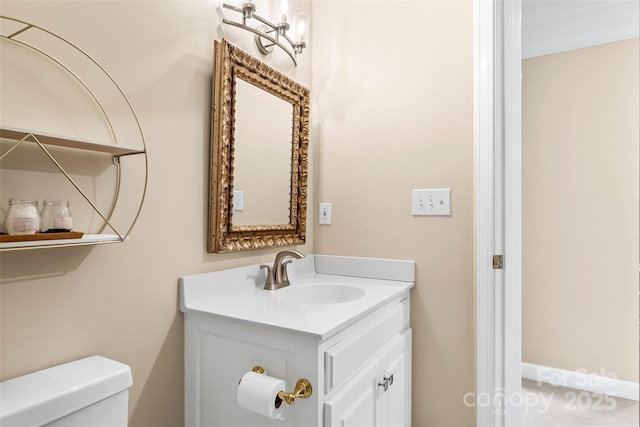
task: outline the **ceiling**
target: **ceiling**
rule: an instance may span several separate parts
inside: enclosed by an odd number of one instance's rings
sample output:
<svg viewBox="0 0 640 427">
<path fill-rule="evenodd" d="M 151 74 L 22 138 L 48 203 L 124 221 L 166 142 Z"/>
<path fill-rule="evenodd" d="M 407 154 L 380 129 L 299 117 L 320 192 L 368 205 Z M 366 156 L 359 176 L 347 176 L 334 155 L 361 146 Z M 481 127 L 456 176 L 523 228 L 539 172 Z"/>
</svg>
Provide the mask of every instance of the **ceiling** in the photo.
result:
<svg viewBox="0 0 640 427">
<path fill-rule="evenodd" d="M 636 37 L 640 36 L 640 0 L 522 0 L 522 57 L 527 58 L 595 45 Z"/>
</svg>

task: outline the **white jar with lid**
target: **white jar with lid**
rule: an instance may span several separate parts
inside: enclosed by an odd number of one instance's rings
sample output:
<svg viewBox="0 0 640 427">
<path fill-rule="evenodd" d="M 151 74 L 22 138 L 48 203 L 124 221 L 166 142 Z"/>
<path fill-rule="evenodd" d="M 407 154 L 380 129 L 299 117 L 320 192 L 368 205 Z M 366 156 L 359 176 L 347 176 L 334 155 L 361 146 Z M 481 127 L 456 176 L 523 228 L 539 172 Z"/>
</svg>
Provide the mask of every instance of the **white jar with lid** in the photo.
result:
<svg viewBox="0 0 640 427">
<path fill-rule="evenodd" d="M 35 199 L 27 199 L 9 198 L 9 207 L 5 221 L 5 227 L 9 235 L 23 235 L 34 234 L 40 229 L 40 213 L 38 209 L 38 201 Z"/>
<path fill-rule="evenodd" d="M 43 206 L 41 216 L 42 218 L 40 230 L 43 232 L 67 232 L 72 230 L 72 215 L 70 210 L 68 201 L 58 200 L 53 200 L 45 199 L 43 202 Z"/>
</svg>

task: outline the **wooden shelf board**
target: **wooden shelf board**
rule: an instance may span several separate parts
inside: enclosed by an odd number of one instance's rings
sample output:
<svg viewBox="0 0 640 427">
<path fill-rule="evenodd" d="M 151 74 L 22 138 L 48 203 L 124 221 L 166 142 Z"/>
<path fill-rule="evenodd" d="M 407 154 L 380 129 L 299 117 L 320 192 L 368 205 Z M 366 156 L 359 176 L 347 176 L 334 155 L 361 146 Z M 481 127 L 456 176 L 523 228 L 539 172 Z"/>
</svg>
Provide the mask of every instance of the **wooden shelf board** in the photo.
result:
<svg viewBox="0 0 640 427">
<path fill-rule="evenodd" d="M 78 239 L 83 236 L 83 232 L 70 231 L 72 232 L 44 233 L 39 233 L 22 235 L 18 235 L 0 234 L 0 243 L 35 241 L 55 240 L 70 239 Z"/>
<path fill-rule="evenodd" d="M 37 132 L 0 125 L 0 137 L 11 139 L 18 140 L 29 134 L 33 134 L 42 144 L 72 148 L 108 153 L 113 155 L 136 154 L 140 154 L 145 152 L 145 150 L 121 145 L 84 140 Z M 33 143 L 32 138 L 27 140 Z"/>
</svg>

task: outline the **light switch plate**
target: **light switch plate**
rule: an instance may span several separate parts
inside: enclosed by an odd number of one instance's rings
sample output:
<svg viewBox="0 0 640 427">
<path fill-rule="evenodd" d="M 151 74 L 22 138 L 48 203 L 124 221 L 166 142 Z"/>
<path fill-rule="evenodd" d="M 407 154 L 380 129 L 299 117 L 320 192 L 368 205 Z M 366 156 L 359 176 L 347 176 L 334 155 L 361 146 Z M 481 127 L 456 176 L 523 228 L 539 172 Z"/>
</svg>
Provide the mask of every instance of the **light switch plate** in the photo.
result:
<svg viewBox="0 0 640 427">
<path fill-rule="evenodd" d="M 451 188 L 445 188 L 443 189 L 414 189 L 412 192 L 412 214 L 415 216 L 451 216 Z"/>
</svg>

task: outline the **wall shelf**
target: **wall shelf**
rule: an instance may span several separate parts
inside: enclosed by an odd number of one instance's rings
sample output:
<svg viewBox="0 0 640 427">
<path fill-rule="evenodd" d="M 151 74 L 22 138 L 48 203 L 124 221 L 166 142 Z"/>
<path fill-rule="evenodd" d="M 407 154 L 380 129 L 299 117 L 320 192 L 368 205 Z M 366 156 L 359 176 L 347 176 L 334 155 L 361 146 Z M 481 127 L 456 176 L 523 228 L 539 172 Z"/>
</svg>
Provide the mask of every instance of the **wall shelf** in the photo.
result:
<svg viewBox="0 0 640 427">
<path fill-rule="evenodd" d="M 86 201 L 103 222 L 97 234 L 85 234 L 82 238 L 12 242 L 0 242 L 0 251 L 12 251 L 29 249 L 92 245 L 124 242 L 128 237 L 140 214 L 146 193 L 148 176 L 148 163 L 145 139 L 138 118 L 130 102 L 120 87 L 107 71 L 90 56 L 71 42 L 47 30 L 27 22 L 0 15 L 0 21 L 9 28 L 13 28 L 9 34 L 0 34 L 1 39 L 21 46 L 29 51 L 34 52 L 57 66 L 78 83 L 99 108 L 109 129 L 113 142 L 101 142 L 75 137 L 69 137 L 28 129 L 23 129 L 0 123 L 0 138 L 15 141 L 10 147 L 0 154 L 0 160 L 4 159 L 23 143 L 36 144 L 46 155 Z M 23 38 L 25 34 L 35 32 L 53 45 L 61 42 L 66 48 L 71 47 L 72 51 L 90 61 L 115 89 L 117 94 L 127 104 L 125 109 L 132 119 L 139 143 L 138 147 L 119 144 L 118 133 L 102 102 L 91 88 L 79 75 L 48 51 L 47 46 L 35 45 L 29 37 Z M 63 147 L 83 151 L 102 153 L 113 157 L 113 165 L 116 169 L 113 200 L 107 211 L 103 213 L 45 146 Z M 140 202 L 130 223 L 124 232 L 119 232 L 111 221 L 117 204 L 121 188 L 122 173 L 120 156 L 139 155 L 144 158 L 144 172 L 141 184 Z M 109 227 L 113 234 L 102 232 Z M 115 116 L 122 116 L 119 109 Z"/>
</svg>

